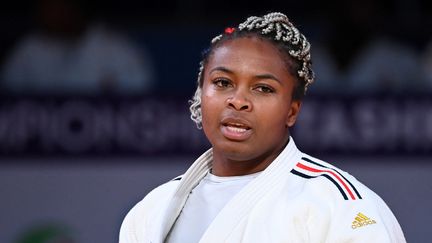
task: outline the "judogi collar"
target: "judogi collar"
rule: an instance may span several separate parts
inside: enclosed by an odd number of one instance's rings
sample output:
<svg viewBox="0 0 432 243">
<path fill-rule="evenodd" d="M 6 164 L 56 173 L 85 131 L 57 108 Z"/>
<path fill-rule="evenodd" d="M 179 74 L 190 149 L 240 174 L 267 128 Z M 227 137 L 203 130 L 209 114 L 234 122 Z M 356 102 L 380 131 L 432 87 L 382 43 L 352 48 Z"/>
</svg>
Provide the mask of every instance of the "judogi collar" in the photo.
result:
<svg viewBox="0 0 432 243">
<path fill-rule="evenodd" d="M 243 218 L 247 216 L 260 199 L 269 193 L 284 185 L 281 181 L 285 179 L 297 162 L 301 157 L 301 153 L 297 148 L 291 136 L 289 142 L 281 153 L 277 157 L 260 175 L 247 185 L 231 200 L 227 204 L 220 212 L 203 235 L 200 242 L 210 243 L 211 242 L 219 243 L 224 241 Z M 191 191 L 195 187 L 211 168 L 213 159 L 212 149 L 209 149 L 194 162 L 181 179 L 179 184 L 171 199 L 166 206 L 166 210 L 162 210 L 155 223 L 152 234 L 153 243 L 163 242 L 180 213 Z"/>
</svg>

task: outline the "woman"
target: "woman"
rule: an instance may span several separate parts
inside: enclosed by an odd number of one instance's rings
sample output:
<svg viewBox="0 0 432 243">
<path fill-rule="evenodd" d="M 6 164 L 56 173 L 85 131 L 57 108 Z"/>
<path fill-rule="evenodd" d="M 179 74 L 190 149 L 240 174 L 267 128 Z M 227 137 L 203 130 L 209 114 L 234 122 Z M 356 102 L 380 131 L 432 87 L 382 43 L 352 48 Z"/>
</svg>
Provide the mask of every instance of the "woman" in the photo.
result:
<svg viewBox="0 0 432 243">
<path fill-rule="evenodd" d="M 155 189 L 131 210 L 124 220 L 120 234 L 120 243 L 145 242 L 188 242 L 329 242 L 334 243 L 341 242 L 406 242 L 396 219 L 381 198 L 351 176 L 329 164 L 298 151 L 288 129 L 295 124 L 305 92 L 314 79 L 311 63 L 309 42 L 282 13 L 271 13 L 261 17 L 250 17 L 236 28 L 227 28 L 224 33 L 213 39 L 209 51 L 205 53 L 198 77 L 198 86 L 191 105 L 192 118 L 203 130 L 212 145 L 211 149 L 198 158 L 184 175 Z"/>
</svg>

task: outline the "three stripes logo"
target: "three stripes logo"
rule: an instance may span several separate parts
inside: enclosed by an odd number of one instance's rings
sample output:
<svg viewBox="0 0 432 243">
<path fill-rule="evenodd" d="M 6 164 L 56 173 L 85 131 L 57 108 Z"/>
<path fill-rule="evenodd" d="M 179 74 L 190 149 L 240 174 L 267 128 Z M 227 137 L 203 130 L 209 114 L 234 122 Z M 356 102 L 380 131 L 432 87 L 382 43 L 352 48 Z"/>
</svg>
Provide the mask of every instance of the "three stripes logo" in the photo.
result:
<svg viewBox="0 0 432 243">
<path fill-rule="evenodd" d="M 332 182 L 337 188 L 345 200 L 353 200 L 362 199 L 360 194 L 350 181 L 345 178 L 340 172 L 335 169 L 326 166 L 305 157 L 303 157 L 301 162 L 298 162 L 296 166 L 291 170 L 291 173 L 307 179 L 319 177 L 321 176 L 326 178 Z"/>
<path fill-rule="evenodd" d="M 356 229 L 367 225 L 376 224 L 376 221 L 372 219 L 371 219 L 365 215 L 359 212 L 352 223 L 352 229 Z"/>
</svg>

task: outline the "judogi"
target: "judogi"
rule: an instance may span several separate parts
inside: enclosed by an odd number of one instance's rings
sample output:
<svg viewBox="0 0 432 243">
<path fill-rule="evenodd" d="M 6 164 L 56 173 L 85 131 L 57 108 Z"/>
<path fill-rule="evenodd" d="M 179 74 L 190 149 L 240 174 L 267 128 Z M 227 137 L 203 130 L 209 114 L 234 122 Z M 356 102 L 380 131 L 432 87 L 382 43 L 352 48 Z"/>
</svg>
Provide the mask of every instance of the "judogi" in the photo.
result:
<svg viewBox="0 0 432 243">
<path fill-rule="evenodd" d="M 402 243 L 406 242 L 401 228 L 392 212 L 380 197 L 349 174 L 325 162 L 310 156 L 298 150 L 291 137 L 289 143 L 279 155 L 264 171 L 251 175 L 223 178 L 211 174 L 212 158 L 212 150 L 210 149 L 197 159 L 184 175 L 160 186 L 152 191 L 127 214 L 120 231 L 120 243 L 173 243 L 177 242 L 190 243 L 196 242 L 205 243 L 321 243 L 373 243 Z"/>
</svg>

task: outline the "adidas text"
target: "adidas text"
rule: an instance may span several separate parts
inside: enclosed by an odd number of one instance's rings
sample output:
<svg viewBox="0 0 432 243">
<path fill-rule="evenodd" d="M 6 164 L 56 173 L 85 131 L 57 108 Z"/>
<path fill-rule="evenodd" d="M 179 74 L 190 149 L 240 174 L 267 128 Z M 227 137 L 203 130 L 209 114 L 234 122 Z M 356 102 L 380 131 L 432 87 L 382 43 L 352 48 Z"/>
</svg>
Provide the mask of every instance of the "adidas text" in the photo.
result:
<svg viewBox="0 0 432 243">
<path fill-rule="evenodd" d="M 352 223 L 352 229 L 356 229 L 361 227 L 373 224 L 376 224 L 376 221 L 372 219 L 371 219 L 363 214 L 359 212 L 355 218 L 355 219 Z"/>
</svg>

